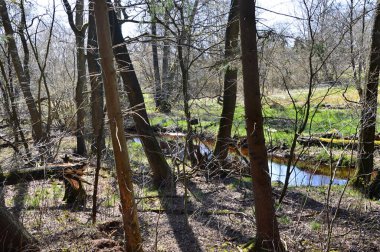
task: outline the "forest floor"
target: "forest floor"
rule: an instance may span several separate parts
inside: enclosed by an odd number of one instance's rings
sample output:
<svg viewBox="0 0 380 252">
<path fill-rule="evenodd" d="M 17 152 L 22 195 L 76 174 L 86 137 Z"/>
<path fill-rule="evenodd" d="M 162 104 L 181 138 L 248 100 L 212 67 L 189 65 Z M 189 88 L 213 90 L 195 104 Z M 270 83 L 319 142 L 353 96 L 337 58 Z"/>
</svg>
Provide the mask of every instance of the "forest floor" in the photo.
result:
<svg viewBox="0 0 380 252">
<path fill-rule="evenodd" d="M 156 190 L 151 189 L 151 177 L 145 164 L 133 162 L 134 170 L 134 189 L 139 213 L 140 227 L 143 239 L 143 247 L 145 251 L 244 251 L 244 245 L 248 244 L 255 235 L 254 200 L 252 193 L 252 184 L 241 171 L 235 171 L 225 178 L 216 177 L 206 180 L 205 171 L 195 171 L 186 182 L 187 191 L 181 178 L 177 182 L 176 191 L 162 195 Z M 99 206 L 96 225 L 91 225 L 92 185 L 85 185 L 88 196 L 87 206 L 83 209 L 74 211 L 67 208 L 62 200 L 64 190 L 62 181 L 37 181 L 5 187 L 4 199 L 7 206 L 16 214 L 26 227 L 39 241 L 43 251 L 122 251 L 123 237 L 117 187 L 112 170 L 102 170 L 99 188 L 100 192 L 98 199 Z M 291 187 L 282 205 L 275 204 L 282 239 L 289 251 L 325 251 L 330 239 L 330 251 L 380 251 L 380 202 L 366 199 L 349 187 L 339 186 L 332 186 L 330 193 L 327 186 L 320 187 Z M 91 165 L 87 168 L 88 174 L 84 178 L 91 183 L 94 169 Z M 273 193 L 277 201 L 281 190 L 281 185 L 274 185 Z"/>
<path fill-rule="evenodd" d="M 145 251 L 186 251 L 190 252 L 203 251 L 243 251 L 255 235 L 254 201 L 251 180 L 243 162 L 225 178 L 216 177 L 208 178 L 208 170 L 186 170 L 189 179 L 184 183 L 182 166 L 178 167 L 168 159 L 177 176 L 176 191 L 164 194 L 152 188 L 150 171 L 140 143 L 136 141 L 128 141 L 131 163 L 134 174 L 134 189 Z M 90 159 L 84 179 L 92 185 L 84 184 L 87 194 L 87 204 L 83 209 L 75 210 L 68 208 L 63 201 L 64 189 L 63 182 L 58 180 L 35 181 L 14 186 L 5 186 L 0 198 L 38 240 L 43 251 L 122 251 L 123 241 L 117 184 L 114 177 L 112 150 L 107 148 L 102 165 L 98 199 L 97 223 L 93 225 L 91 220 L 92 188 L 95 161 Z M 289 251 L 380 251 L 380 201 L 368 200 L 349 186 L 290 187 L 287 196 L 281 205 L 277 203 L 283 185 L 273 183 L 273 194 L 276 201 L 275 206 L 282 240 Z M 355 134 L 359 110 L 354 106 L 349 106 L 340 98 L 342 90 L 338 89 L 325 98 L 324 106 L 315 112 L 311 134 L 337 130 L 345 136 Z M 289 144 L 292 135 L 294 111 L 291 104 L 286 103 L 287 98 L 280 95 L 274 95 L 265 99 L 264 110 L 268 149 Z M 334 165 L 343 160 L 347 164 L 354 163 L 355 151 L 348 149 L 329 149 L 329 147 L 308 147 L 298 165 L 305 161 L 302 168 L 322 169 L 321 164 L 329 164 L 330 160 L 335 161 Z M 200 134 L 204 130 L 212 135 L 216 133 L 221 108 L 216 105 L 216 100 L 205 99 L 193 104 L 193 116 L 199 119 L 200 123 L 196 128 Z M 169 117 L 151 109 L 150 113 L 152 123 L 164 127 L 183 128 L 185 123 L 181 109 L 172 113 Z M 16 157 L 12 158 L 12 150 L 8 148 L 1 149 L 0 162 L 1 168 L 22 166 L 22 160 Z M 233 132 L 239 136 L 245 136 L 243 105 L 239 105 L 236 109 Z M 65 137 L 61 144 L 60 151 L 61 155 L 75 148 L 75 137 Z M 285 148 L 272 153 L 285 156 L 289 149 Z M 375 156 L 375 165 L 380 164 L 380 156 L 377 150 Z M 302 93 L 294 97 L 302 101 Z M 184 149 L 178 144 L 177 149 Z M 319 96 L 323 97 L 324 89 Z"/>
</svg>

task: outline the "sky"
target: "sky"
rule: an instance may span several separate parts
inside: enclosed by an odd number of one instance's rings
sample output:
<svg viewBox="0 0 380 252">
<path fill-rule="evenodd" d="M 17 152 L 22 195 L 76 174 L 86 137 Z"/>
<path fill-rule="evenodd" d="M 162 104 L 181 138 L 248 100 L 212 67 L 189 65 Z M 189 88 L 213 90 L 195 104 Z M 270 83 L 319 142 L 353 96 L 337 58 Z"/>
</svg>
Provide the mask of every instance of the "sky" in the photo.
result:
<svg viewBox="0 0 380 252">
<path fill-rule="evenodd" d="M 259 25 L 267 26 L 271 26 L 276 23 L 291 23 L 294 19 L 281 15 L 275 14 L 274 12 L 286 14 L 290 15 L 294 14 L 294 9 L 297 4 L 297 0 L 257 0 L 256 5 L 265 9 L 273 11 L 271 12 L 259 8 L 257 11 L 257 16 L 259 20 Z M 67 18 L 62 6 L 62 0 L 54 0 L 57 7 L 57 18 Z M 44 6 L 52 6 L 53 0 L 35 0 L 41 8 L 42 10 Z M 133 24 L 130 25 L 133 27 L 128 27 L 128 29 L 124 28 L 123 30 L 124 36 L 132 36 L 134 35 L 129 33 L 134 30 Z"/>
</svg>

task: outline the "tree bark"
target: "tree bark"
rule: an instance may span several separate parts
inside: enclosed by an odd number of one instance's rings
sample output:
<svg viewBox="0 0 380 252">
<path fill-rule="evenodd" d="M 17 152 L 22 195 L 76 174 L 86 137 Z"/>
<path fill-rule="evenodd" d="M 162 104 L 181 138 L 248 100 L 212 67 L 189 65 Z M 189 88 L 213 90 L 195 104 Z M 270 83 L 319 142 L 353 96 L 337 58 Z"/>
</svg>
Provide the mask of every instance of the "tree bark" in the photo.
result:
<svg viewBox="0 0 380 252">
<path fill-rule="evenodd" d="M 88 33 L 88 39 L 87 60 L 88 70 L 90 78 L 91 92 L 91 106 L 92 134 L 92 141 L 91 150 L 93 153 L 97 153 L 96 150 L 98 147 L 101 150 L 105 149 L 105 143 L 104 134 L 101 130 L 103 122 L 103 109 L 104 105 L 103 98 L 103 84 L 101 80 L 101 73 L 99 65 L 97 61 L 98 57 L 98 48 L 93 5 L 94 7 L 94 0 L 89 0 Z M 98 143 L 97 141 L 101 141 Z"/>
<path fill-rule="evenodd" d="M 150 124 L 146 110 L 143 95 L 139 83 L 122 34 L 120 24 L 119 24 L 114 10 L 112 8 L 109 12 L 110 26 L 114 53 L 118 67 L 121 69 L 120 73 L 123 80 L 125 90 L 126 90 L 133 112 L 133 117 L 138 134 L 142 142 L 148 161 L 153 172 L 154 185 L 158 187 L 171 184 L 172 176 L 171 170 L 164 156 Z M 110 4 L 110 0 L 106 1 Z"/>
<path fill-rule="evenodd" d="M 152 20 L 151 27 L 152 43 L 151 41 L 152 50 L 153 66 L 154 74 L 155 92 L 154 96 L 156 107 L 158 109 L 161 105 L 162 93 L 161 84 L 161 80 L 159 66 L 158 52 L 157 37 L 157 29 L 156 18 L 154 13 L 152 13 Z"/>
<path fill-rule="evenodd" d="M 87 153 L 84 135 L 85 121 L 85 106 L 86 104 L 84 94 L 86 82 L 86 60 L 84 44 L 85 37 L 84 34 L 85 28 L 80 35 L 81 36 L 76 35 L 77 62 L 77 83 L 75 93 L 75 98 L 77 110 L 77 124 L 76 133 L 77 143 L 77 147 L 76 154 L 83 156 L 87 155 Z M 83 24 L 83 16 L 84 0 L 77 0 L 76 5 L 76 26 L 82 28 Z"/>
<path fill-rule="evenodd" d="M 374 145 L 376 125 L 377 105 L 378 87 L 380 68 L 380 0 L 377 1 L 375 19 L 371 37 L 372 39 L 370 52 L 369 67 L 367 75 L 367 83 L 365 87 L 362 102 L 362 106 L 359 137 L 359 142 L 356 166 L 356 177 L 353 183 L 355 187 L 365 191 L 370 182 L 371 176 L 373 169 L 373 161 Z"/>
<path fill-rule="evenodd" d="M 95 14 L 97 33 L 103 35 L 98 38 L 99 50 L 104 79 L 105 93 L 113 147 L 115 159 L 117 178 L 119 186 L 125 237 L 125 250 L 131 252 L 142 251 L 142 242 L 139 229 L 139 225 L 136 206 L 134 200 L 132 178 L 132 173 L 129 161 L 126 139 L 124 132 L 123 120 L 122 115 L 117 87 L 116 75 L 116 71 L 113 64 L 113 60 L 111 36 L 108 15 L 108 6 L 105 0 L 97 0 L 95 3 Z"/>
<path fill-rule="evenodd" d="M 265 145 L 263 126 L 263 121 L 261 105 L 258 62 L 256 34 L 255 13 L 255 1 L 247 0 L 240 0 L 240 17 L 241 39 L 242 60 L 244 95 L 247 135 L 249 150 L 250 165 L 253 184 L 253 191 L 255 199 L 256 236 L 255 241 L 254 251 L 285 251 L 280 239 L 279 231 L 275 213 L 271 184 L 268 167 L 267 153 Z"/>
<path fill-rule="evenodd" d="M 50 178 L 56 178 L 63 179 L 64 175 L 65 175 L 65 171 L 70 172 L 70 174 L 78 173 L 77 177 L 83 176 L 84 164 L 58 164 L 54 165 L 40 167 L 26 168 L 11 171 L 11 172 L 0 173 L 0 185 L 14 185 L 19 183 L 24 182 L 39 180 Z"/>
<path fill-rule="evenodd" d="M 76 154 L 83 156 L 87 155 L 84 134 L 85 105 L 86 105 L 84 92 L 86 83 L 86 60 L 84 44 L 85 37 L 85 33 L 87 26 L 84 25 L 83 20 L 84 4 L 84 0 L 76 0 L 75 17 L 75 24 L 73 18 L 73 13 L 70 5 L 67 0 L 63 0 L 65 9 L 68 16 L 68 20 L 69 24 L 75 35 L 76 46 L 77 80 L 75 92 L 75 100 L 77 112 L 76 114 L 77 118 L 76 130 L 75 135 L 76 135 L 77 145 Z"/>
<path fill-rule="evenodd" d="M 1 215 L 0 222 L 0 251 L 14 252 L 23 251 L 39 251 L 37 244 L 37 240 L 32 237 L 25 229 L 19 221 L 13 217 L 11 213 L 0 203 L 0 217 Z"/>
<path fill-rule="evenodd" d="M 169 36 L 169 32 L 167 27 L 165 26 L 164 29 L 164 37 L 162 55 L 162 73 L 161 78 L 162 76 L 161 87 L 161 93 L 162 97 L 161 102 L 161 111 L 165 113 L 169 113 L 171 110 L 171 106 L 169 100 L 170 95 L 173 88 L 171 84 L 170 77 L 169 68 L 170 48 L 170 44 L 167 38 Z M 168 25 L 169 25 L 169 11 L 167 8 L 165 11 L 165 15 L 164 19 L 165 25 Z"/>
<path fill-rule="evenodd" d="M 14 36 L 14 31 L 9 17 L 7 8 L 6 4 L 4 0 L 0 0 L 0 13 L 5 33 L 7 36 L 8 44 L 13 63 L 20 86 L 31 118 L 32 132 L 33 138 L 36 143 L 43 142 L 45 139 L 46 141 L 41 119 L 41 115 L 38 109 L 30 88 L 30 77 L 28 72 L 28 68 L 27 64 L 22 65 L 19 55 Z"/>
<path fill-rule="evenodd" d="M 238 0 L 231 0 L 231 4 L 225 36 L 225 55 L 224 57 L 228 65 L 224 77 L 223 104 L 222 112 L 214 151 L 214 155 L 223 165 L 223 161 L 227 158 L 229 145 L 231 142 L 231 132 L 236 103 L 237 83 L 237 68 L 230 63 L 230 62 L 235 55 L 238 48 L 239 23 L 238 19 Z"/>
</svg>

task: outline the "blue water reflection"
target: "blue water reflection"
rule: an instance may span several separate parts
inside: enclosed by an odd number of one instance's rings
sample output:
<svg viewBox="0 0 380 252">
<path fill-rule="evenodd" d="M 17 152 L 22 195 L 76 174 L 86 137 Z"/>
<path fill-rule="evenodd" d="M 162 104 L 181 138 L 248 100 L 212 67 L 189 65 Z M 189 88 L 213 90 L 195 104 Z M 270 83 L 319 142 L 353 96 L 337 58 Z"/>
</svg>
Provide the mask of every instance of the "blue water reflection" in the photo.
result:
<svg viewBox="0 0 380 252">
<path fill-rule="evenodd" d="M 329 176 L 313 174 L 309 172 L 300 170 L 299 168 L 295 167 L 290 177 L 289 184 L 291 186 L 317 186 L 328 185 L 330 182 L 330 178 Z M 285 181 L 286 165 L 268 161 L 269 169 L 271 176 L 271 181 L 281 181 L 283 184 Z M 348 181 L 345 179 L 334 178 L 332 185 L 345 185 Z"/>
</svg>

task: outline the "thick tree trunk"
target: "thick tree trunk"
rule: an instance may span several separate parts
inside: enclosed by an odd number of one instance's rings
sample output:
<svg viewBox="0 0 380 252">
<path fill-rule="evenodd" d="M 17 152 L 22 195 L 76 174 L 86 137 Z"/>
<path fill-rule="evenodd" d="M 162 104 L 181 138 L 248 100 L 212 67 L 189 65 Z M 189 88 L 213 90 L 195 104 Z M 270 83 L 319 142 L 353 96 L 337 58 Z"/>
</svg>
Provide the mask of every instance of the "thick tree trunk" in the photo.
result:
<svg viewBox="0 0 380 252">
<path fill-rule="evenodd" d="M 87 155 L 87 153 L 84 135 L 85 121 L 85 107 L 86 105 L 84 92 L 86 83 L 86 60 L 84 44 L 85 40 L 84 31 L 76 34 L 76 46 L 77 54 L 76 52 L 77 60 L 77 81 L 75 93 L 75 99 L 77 111 L 77 126 L 76 131 L 77 147 L 76 154 L 83 156 Z M 84 0 L 76 0 L 76 6 L 75 25 L 81 29 L 83 25 L 83 16 Z"/>
<path fill-rule="evenodd" d="M 0 205 L 0 251 L 14 252 L 23 251 L 39 251 L 37 246 L 37 242 L 25 229 L 12 215 L 1 203 Z"/>
<path fill-rule="evenodd" d="M 98 51 L 97 38 L 94 15 L 94 0 L 89 0 L 88 35 L 88 39 L 87 60 L 88 70 L 90 78 L 91 90 L 91 105 L 92 133 L 92 141 L 91 150 L 93 153 L 97 153 L 96 150 L 98 147 L 101 150 L 105 149 L 105 143 L 104 134 L 101 130 L 103 122 L 103 109 L 104 105 L 103 98 L 103 84 L 101 80 L 101 75 L 100 68 L 97 61 L 98 57 Z M 99 143 L 96 141 L 100 141 Z"/>
<path fill-rule="evenodd" d="M 104 79 L 105 93 L 113 147 L 115 159 L 117 178 L 119 186 L 125 237 L 125 251 L 135 252 L 142 251 L 142 242 L 139 229 L 139 225 L 136 206 L 134 200 L 132 178 L 132 173 L 129 161 L 126 139 L 124 132 L 123 120 L 122 115 L 117 87 L 116 75 L 116 71 L 113 64 L 113 60 L 111 36 L 108 15 L 108 6 L 105 0 L 99 0 L 95 2 L 95 12 L 97 33 L 102 35 L 98 40 L 101 63 Z"/>
<path fill-rule="evenodd" d="M 255 199 L 256 239 L 254 249 L 256 251 L 285 251 L 280 239 L 279 231 L 275 213 L 271 184 L 268 167 L 267 152 L 265 145 L 263 126 L 263 120 L 261 106 L 259 76 L 257 48 L 255 16 L 255 1 L 247 0 L 240 0 L 240 17 L 241 39 L 242 61 L 243 76 L 245 111 L 246 117 L 247 134 L 251 172 L 253 184 L 253 191 Z"/>
<path fill-rule="evenodd" d="M 154 179 L 154 184 L 158 187 L 172 182 L 172 177 L 171 170 L 164 156 L 157 140 L 154 136 L 154 133 L 149 123 L 149 121 L 145 106 L 143 95 L 126 46 L 124 39 L 122 35 L 121 28 L 119 24 L 114 10 L 110 10 L 109 15 L 111 27 L 110 28 L 113 42 L 114 53 L 119 69 L 121 69 L 120 73 L 133 111 L 133 116 L 138 134 L 142 142 L 148 161 L 153 172 Z"/>
<path fill-rule="evenodd" d="M 45 140 L 45 136 L 42 125 L 41 116 L 40 112 L 37 109 L 36 103 L 31 92 L 30 85 L 30 79 L 27 67 L 26 65 L 22 65 L 14 37 L 14 31 L 12 27 L 11 21 L 10 21 L 6 4 L 4 0 L 0 0 L 0 13 L 5 33 L 7 35 L 7 39 L 9 48 L 13 63 L 20 86 L 31 118 L 32 132 L 35 143 L 41 142 Z"/>
<path fill-rule="evenodd" d="M 380 0 L 378 0 L 377 4 L 374 24 L 372 32 L 372 39 L 370 52 L 369 67 L 367 75 L 367 84 L 366 84 L 362 100 L 362 107 L 360 124 L 359 141 L 356 168 L 357 168 L 355 181 L 353 182 L 354 186 L 360 189 L 365 190 L 368 185 L 369 185 L 373 168 L 373 163 L 374 145 L 376 125 L 377 105 L 378 86 L 380 69 L 380 35 L 379 37 L 380 29 Z"/>
<path fill-rule="evenodd" d="M 236 103 L 237 81 L 237 68 L 230 62 L 233 58 L 238 48 L 239 23 L 238 18 L 238 0 L 231 0 L 231 4 L 225 38 L 225 60 L 228 65 L 224 76 L 223 107 L 219 127 L 216 143 L 214 151 L 214 155 L 223 165 L 223 161 L 227 158 L 229 145 L 231 142 L 231 132 Z"/>
</svg>

